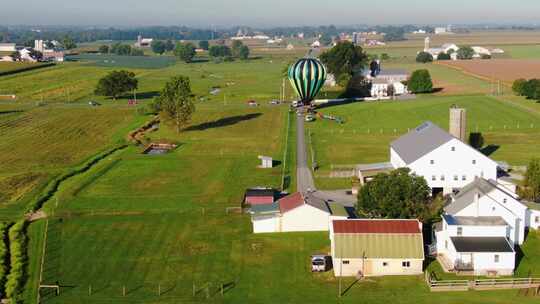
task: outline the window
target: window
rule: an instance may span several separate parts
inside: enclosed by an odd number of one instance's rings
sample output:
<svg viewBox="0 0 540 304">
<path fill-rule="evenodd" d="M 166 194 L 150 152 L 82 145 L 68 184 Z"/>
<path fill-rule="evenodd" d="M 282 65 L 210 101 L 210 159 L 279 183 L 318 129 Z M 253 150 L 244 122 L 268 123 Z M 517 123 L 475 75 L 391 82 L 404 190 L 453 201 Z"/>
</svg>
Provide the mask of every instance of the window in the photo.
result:
<svg viewBox="0 0 540 304">
<path fill-rule="evenodd" d="M 458 236 L 462 236 L 463 232 L 463 228 L 461 227 L 457 227 L 457 234 Z"/>
<path fill-rule="evenodd" d="M 466 181 L 467 179 L 466 175 L 463 175 L 462 177 L 462 181 Z"/>
<path fill-rule="evenodd" d="M 448 242 L 446 239 L 445 244 L 445 248 L 448 249 Z"/>
<path fill-rule="evenodd" d="M 384 267 L 388 266 L 388 262 L 384 262 L 382 263 L 383 267 Z"/>
<path fill-rule="evenodd" d="M 435 181 L 436 180 L 436 176 L 434 174 L 432 177 L 432 181 Z"/>
<path fill-rule="evenodd" d="M 349 260 L 344 260 L 343 259 L 342 264 L 348 265 L 349 264 Z"/>
<path fill-rule="evenodd" d="M 402 263 L 402 267 L 407 268 L 411 267 L 410 266 L 410 261 L 403 261 Z"/>
<path fill-rule="evenodd" d="M 535 219 L 535 223 L 540 223 L 540 216 L 536 216 Z"/>
<path fill-rule="evenodd" d="M 453 179 L 455 180 L 453 181 L 458 181 L 458 175 L 454 175 Z"/>
<path fill-rule="evenodd" d="M 476 160 L 472 160 L 472 163 L 473 165 L 476 164 Z"/>
<path fill-rule="evenodd" d="M 452 148 L 451 146 L 451 151 L 455 151 L 456 150 L 454 146 Z"/>
<path fill-rule="evenodd" d="M 499 263 L 500 259 L 500 257 L 497 253 L 495 256 L 494 254 L 494 261 L 495 263 Z"/>
<path fill-rule="evenodd" d="M 432 164 L 434 164 L 434 160 L 430 160 L 430 164 L 434 165 Z"/>
<path fill-rule="evenodd" d="M 441 181 L 445 181 L 445 176 L 443 175 L 441 175 L 440 179 Z"/>
<path fill-rule="evenodd" d="M 507 203 L 507 198 L 504 198 L 503 201 L 503 203 Z"/>
</svg>

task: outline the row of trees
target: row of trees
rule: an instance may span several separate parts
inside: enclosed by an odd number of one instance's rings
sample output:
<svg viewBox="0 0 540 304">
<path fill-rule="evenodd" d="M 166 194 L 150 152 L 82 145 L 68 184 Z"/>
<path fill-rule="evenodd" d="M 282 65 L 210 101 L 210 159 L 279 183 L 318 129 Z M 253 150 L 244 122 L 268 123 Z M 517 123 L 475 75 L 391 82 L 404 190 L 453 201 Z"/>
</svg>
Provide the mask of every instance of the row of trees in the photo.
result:
<svg viewBox="0 0 540 304">
<path fill-rule="evenodd" d="M 101 45 L 98 50 L 101 54 L 113 54 L 123 56 L 143 56 L 145 52 L 141 49 L 133 47 L 128 44 L 116 43 L 110 46 L 106 45 Z"/>
<path fill-rule="evenodd" d="M 520 96 L 524 96 L 529 99 L 536 100 L 540 103 L 540 79 L 532 79 L 528 80 L 524 79 L 516 79 L 513 84 L 512 89 L 514 93 Z"/>
<path fill-rule="evenodd" d="M 459 49 L 456 54 L 457 59 L 464 60 L 470 60 L 474 58 L 475 52 L 473 48 L 469 46 L 464 46 Z M 430 53 L 422 51 L 417 54 L 416 61 L 420 63 L 425 63 L 432 62 L 434 59 Z M 442 52 L 437 56 L 437 60 L 450 60 L 452 55 L 455 51 L 451 49 L 447 52 Z M 484 54 L 480 56 L 483 59 L 491 59 L 491 55 Z"/>
</svg>

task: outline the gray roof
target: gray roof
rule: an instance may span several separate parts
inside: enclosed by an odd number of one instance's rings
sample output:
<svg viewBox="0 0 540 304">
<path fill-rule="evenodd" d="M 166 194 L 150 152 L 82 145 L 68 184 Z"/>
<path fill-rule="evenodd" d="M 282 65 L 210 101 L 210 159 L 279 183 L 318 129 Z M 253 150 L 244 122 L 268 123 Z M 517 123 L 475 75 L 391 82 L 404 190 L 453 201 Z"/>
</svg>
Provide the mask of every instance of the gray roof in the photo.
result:
<svg viewBox="0 0 540 304">
<path fill-rule="evenodd" d="M 447 214 L 443 215 L 443 216 L 448 225 L 471 226 L 506 226 L 507 224 L 505 220 L 501 217 L 497 216 L 481 216 L 477 217 L 469 216 L 453 216 Z"/>
<path fill-rule="evenodd" d="M 318 209 L 322 211 L 330 214 L 332 213 L 330 208 L 326 202 L 325 200 L 316 197 L 310 194 L 304 194 L 304 200 L 306 204 Z"/>
<path fill-rule="evenodd" d="M 457 252 L 463 253 L 486 252 L 514 252 L 512 247 L 507 240 L 503 237 L 451 237 L 451 241 L 452 241 Z"/>
<path fill-rule="evenodd" d="M 403 160 L 406 164 L 410 164 L 430 152 L 451 140 L 455 138 L 454 137 L 431 122 L 427 121 L 421 125 L 391 143 L 391 146 L 394 150 Z"/>
<path fill-rule="evenodd" d="M 250 209 L 250 213 L 253 214 L 257 215 L 272 214 L 279 213 L 279 205 L 277 202 L 270 204 L 253 205 Z"/>
<path fill-rule="evenodd" d="M 443 210 L 450 214 L 455 214 L 468 206 L 474 202 L 477 194 L 481 197 L 496 188 L 496 186 L 490 182 L 482 178 L 476 177 L 473 182 L 469 183 L 459 191 L 459 193 L 454 196 L 454 201 L 447 205 Z"/>
</svg>

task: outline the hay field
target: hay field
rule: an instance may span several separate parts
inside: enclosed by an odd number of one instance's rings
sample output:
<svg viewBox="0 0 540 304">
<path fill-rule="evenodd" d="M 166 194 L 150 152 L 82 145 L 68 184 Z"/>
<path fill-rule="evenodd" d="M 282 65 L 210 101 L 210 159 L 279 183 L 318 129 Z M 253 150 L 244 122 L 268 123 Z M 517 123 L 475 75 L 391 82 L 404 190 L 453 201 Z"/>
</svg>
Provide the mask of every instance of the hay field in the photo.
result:
<svg viewBox="0 0 540 304">
<path fill-rule="evenodd" d="M 523 78 L 527 79 L 534 78 L 540 78 L 540 60 L 528 59 L 530 60 L 520 59 L 494 59 L 492 60 L 465 60 L 438 62 L 438 64 L 444 65 L 462 70 L 467 73 L 473 74 L 485 79 L 495 79 L 503 81 L 508 84 L 519 78 Z"/>
</svg>

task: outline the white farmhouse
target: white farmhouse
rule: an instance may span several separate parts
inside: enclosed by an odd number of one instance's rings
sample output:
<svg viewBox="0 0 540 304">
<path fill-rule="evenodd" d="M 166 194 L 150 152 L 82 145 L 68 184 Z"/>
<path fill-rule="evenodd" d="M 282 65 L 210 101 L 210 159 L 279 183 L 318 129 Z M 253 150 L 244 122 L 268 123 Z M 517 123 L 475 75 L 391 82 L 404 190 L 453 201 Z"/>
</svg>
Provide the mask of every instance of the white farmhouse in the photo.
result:
<svg viewBox="0 0 540 304">
<path fill-rule="evenodd" d="M 405 167 L 409 168 L 416 175 L 424 177 L 434 193 L 451 194 L 454 190 L 458 190 L 470 183 L 477 177 L 497 180 L 498 164 L 481 153 L 440 128 L 431 122 L 426 122 L 391 143 L 390 152 L 390 163 L 394 169 Z"/>
<path fill-rule="evenodd" d="M 296 232 L 307 231 L 328 231 L 330 222 L 335 219 L 346 219 L 350 216 L 347 211 L 343 206 L 333 203 L 328 203 L 320 199 L 300 193 L 295 193 L 279 200 L 276 203 L 256 205 L 251 207 L 251 219 L 254 233 Z"/>
<path fill-rule="evenodd" d="M 422 224 L 417 220 L 387 219 L 352 219 L 350 220 L 333 220 L 330 231 L 331 251 L 334 273 L 335 277 L 346 276 L 357 276 L 355 277 L 394 275 L 417 275 L 423 272 L 424 250 L 422 231 Z"/>
</svg>

